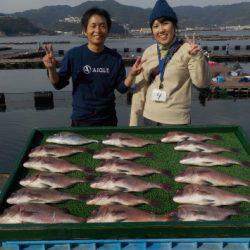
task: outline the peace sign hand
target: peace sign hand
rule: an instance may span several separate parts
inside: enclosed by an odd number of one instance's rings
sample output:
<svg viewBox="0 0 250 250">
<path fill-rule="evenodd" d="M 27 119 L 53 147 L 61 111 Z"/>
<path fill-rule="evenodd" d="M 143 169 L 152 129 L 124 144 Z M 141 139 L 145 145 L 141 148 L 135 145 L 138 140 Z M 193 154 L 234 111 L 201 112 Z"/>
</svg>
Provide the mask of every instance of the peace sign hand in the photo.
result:
<svg viewBox="0 0 250 250">
<path fill-rule="evenodd" d="M 197 54 L 200 50 L 200 48 L 198 44 L 197 45 L 196 40 L 195 33 L 193 33 L 193 37 L 191 40 L 185 32 L 185 36 L 186 42 L 188 42 L 190 46 L 190 48 L 188 52 L 189 54 L 193 56 L 197 55 Z"/>
<path fill-rule="evenodd" d="M 43 58 L 43 62 L 46 68 L 49 69 L 55 69 L 57 64 L 57 62 L 54 56 L 53 48 L 51 44 L 46 44 L 44 47 L 46 54 Z"/>
<path fill-rule="evenodd" d="M 143 69 L 142 64 L 146 62 L 146 59 L 142 60 L 141 56 L 140 58 L 139 56 L 136 61 L 132 67 L 130 72 L 131 76 L 135 77 L 135 76 L 139 75 L 142 71 Z"/>
</svg>

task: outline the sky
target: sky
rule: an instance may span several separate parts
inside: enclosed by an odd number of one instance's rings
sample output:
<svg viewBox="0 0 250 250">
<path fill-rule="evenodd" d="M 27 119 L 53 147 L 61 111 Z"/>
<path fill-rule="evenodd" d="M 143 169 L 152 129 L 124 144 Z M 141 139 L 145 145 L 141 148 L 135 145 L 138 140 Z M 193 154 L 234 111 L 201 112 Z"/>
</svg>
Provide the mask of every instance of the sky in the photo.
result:
<svg viewBox="0 0 250 250">
<path fill-rule="evenodd" d="M 10 13 L 27 10 L 32 9 L 37 9 L 45 6 L 54 5 L 66 5 L 75 6 L 81 4 L 87 0 L 52 0 L 54 1 L 48 0 L 0 0 L 0 13 Z M 183 5 L 189 5 L 198 6 L 202 7 L 210 5 L 229 4 L 244 2 L 250 2 L 250 0 L 168 0 L 168 3 L 173 7 Z M 148 8 L 152 7 L 157 0 L 116 0 L 116 1 L 126 5 L 139 6 L 137 7 Z"/>
</svg>

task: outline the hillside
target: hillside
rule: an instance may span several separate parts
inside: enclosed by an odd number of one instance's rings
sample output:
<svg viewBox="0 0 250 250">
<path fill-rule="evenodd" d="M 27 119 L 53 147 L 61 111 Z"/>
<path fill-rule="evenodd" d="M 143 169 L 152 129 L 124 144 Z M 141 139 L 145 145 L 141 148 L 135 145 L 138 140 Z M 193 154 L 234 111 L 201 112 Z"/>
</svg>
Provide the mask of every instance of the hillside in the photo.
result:
<svg viewBox="0 0 250 250">
<path fill-rule="evenodd" d="M 151 9 L 144 9 L 132 6 L 123 5 L 113 0 L 106 0 L 98 2 L 92 1 L 88 1 L 74 7 L 71 7 L 66 5 L 50 6 L 44 7 L 40 9 L 14 13 L 15 17 L 21 17 L 26 18 L 34 25 L 40 28 L 53 31 L 57 30 L 68 31 L 73 31 L 77 33 L 81 33 L 81 25 L 78 23 L 70 23 L 59 21 L 71 16 L 81 18 L 82 14 L 88 9 L 95 6 L 108 10 L 111 15 L 114 22 L 111 32 L 116 33 L 123 34 L 124 30 L 123 26 L 127 24 L 130 29 L 144 27 L 148 27 L 148 19 Z M 208 28 L 217 26 L 250 25 L 250 3 L 248 2 L 230 5 L 209 6 L 204 8 L 191 6 L 182 6 L 174 8 L 179 18 L 179 28 L 194 27 L 206 27 Z"/>
</svg>

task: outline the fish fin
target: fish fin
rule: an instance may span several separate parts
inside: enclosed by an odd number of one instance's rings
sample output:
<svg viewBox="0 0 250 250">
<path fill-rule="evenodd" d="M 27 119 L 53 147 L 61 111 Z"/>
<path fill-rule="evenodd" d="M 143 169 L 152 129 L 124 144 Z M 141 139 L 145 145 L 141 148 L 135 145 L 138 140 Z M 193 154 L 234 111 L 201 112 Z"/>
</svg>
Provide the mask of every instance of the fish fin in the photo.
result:
<svg viewBox="0 0 250 250">
<path fill-rule="evenodd" d="M 203 185 L 213 186 L 213 183 L 207 180 L 203 180 L 202 182 L 202 186 Z"/>
<path fill-rule="evenodd" d="M 27 217 L 34 216 L 32 215 L 38 214 L 38 212 L 30 211 L 22 211 L 21 214 L 22 212 L 22 216 Z"/>
<path fill-rule="evenodd" d="M 118 187 L 121 192 L 129 192 L 129 190 L 127 188 L 123 187 Z"/>
<path fill-rule="evenodd" d="M 222 138 L 220 135 L 216 134 L 212 136 L 212 139 L 215 140 L 221 140 Z"/>
<path fill-rule="evenodd" d="M 160 185 L 162 189 L 166 191 L 170 191 L 171 190 L 171 186 L 168 184 L 162 184 Z"/>
<path fill-rule="evenodd" d="M 203 199 L 204 203 L 205 201 L 207 206 L 208 205 L 214 206 L 215 202 L 214 200 L 207 199 Z"/>
<path fill-rule="evenodd" d="M 46 157 L 54 157 L 56 156 L 52 153 L 47 153 Z"/>
<path fill-rule="evenodd" d="M 112 211 L 111 214 L 114 215 L 120 215 L 125 213 L 125 211 L 123 210 L 115 210 L 117 211 Z"/>
<path fill-rule="evenodd" d="M 192 212 L 196 215 L 205 215 L 208 214 L 204 211 L 195 210 Z"/>
<path fill-rule="evenodd" d="M 172 178 L 173 177 L 172 173 L 168 170 L 162 170 L 161 173 L 165 176 Z"/>
<path fill-rule="evenodd" d="M 212 193 L 207 190 L 201 189 L 203 190 L 197 190 L 199 194 L 206 195 L 211 195 Z"/>
<path fill-rule="evenodd" d="M 151 152 L 146 152 L 145 154 L 144 152 L 144 157 L 149 158 L 154 158 L 154 154 Z"/>
<path fill-rule="evenodd" d="M 121 169 L 123 170 L 119 170 L 119 173 L 125 174 L 129 174 L 131 172 L 129 170 Z"/>
<path fill-rule="evenodd" d="M 250 167 L 250 162 L 248 161 L 242 161 L 241 164 L 241 166 L 246 167 Z"/>
</svg>

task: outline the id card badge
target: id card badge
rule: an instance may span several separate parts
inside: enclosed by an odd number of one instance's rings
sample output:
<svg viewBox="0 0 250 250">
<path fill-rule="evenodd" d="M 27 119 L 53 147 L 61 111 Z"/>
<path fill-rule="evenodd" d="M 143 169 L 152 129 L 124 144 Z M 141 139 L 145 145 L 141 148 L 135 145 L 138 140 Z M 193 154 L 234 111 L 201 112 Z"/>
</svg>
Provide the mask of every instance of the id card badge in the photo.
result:
<svg viewBox="0 0 250 250">
<path fill-rule="evenodd" d="M 151 97 L 153 101 L 158 102 L 166 102 L 167 100 L 167 95 L 166 91 L 158 89 L 154 89 L 152 92 L 152 93 Z"/>
</svg>

